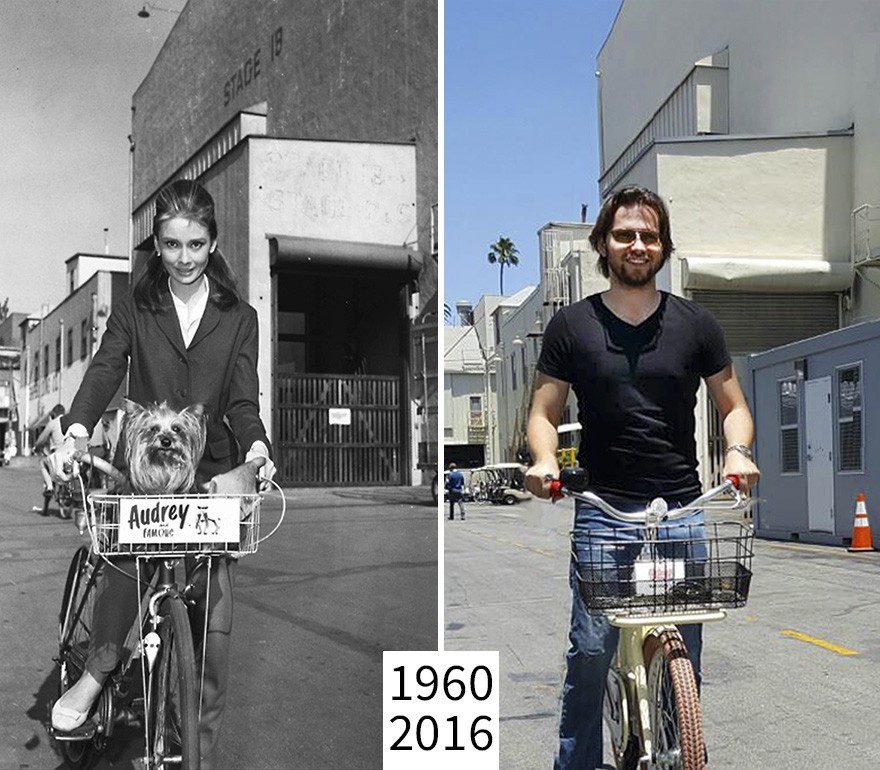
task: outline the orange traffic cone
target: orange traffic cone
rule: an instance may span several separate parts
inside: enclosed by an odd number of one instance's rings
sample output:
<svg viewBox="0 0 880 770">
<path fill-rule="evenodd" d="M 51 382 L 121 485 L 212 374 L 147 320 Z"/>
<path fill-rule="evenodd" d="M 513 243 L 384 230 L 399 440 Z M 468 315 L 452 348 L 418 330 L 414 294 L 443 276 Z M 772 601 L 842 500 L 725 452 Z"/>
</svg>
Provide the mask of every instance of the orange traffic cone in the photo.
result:
<svg viewBox="0 0 880 770">
<path fill-rule="evenodd" d="M 856 510 L 851 545 L 847 550 L 851 552 L 864 551 L 872 551 L 874 550 L 866 508 L 864 493 L 857 493 L 856 504 Z"/>
</svg>

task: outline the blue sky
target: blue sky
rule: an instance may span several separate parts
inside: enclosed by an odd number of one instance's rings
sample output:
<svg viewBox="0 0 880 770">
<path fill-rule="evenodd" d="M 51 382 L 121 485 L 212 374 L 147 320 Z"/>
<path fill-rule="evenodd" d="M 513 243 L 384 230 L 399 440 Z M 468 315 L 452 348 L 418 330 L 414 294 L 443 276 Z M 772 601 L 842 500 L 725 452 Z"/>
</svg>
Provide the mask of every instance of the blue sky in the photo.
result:
<svg viewBox="0 0 880 770">
<path fill-rule="evenodd" d="M 513 240 L 520 253 L 520 265 L 504 270 L 504 294 L 538 283 L 538 228 L 550 221 L 579 221 L 581 204 L 588 204 L 588 220 L 592 221 L 598 207 L 598 153 L 595 68 L 597 55 L 608 34 L 621 0 L 554 0 L 540 4 L 531 0 L 447 0 L 444 6 L 444 245 L 444 302 L 453 306 L 457 300 L 477 301 L 482 294 L 499 293 L 499 267 L 487 262 L 488 247 L 502 235 Z"/>
</svg>

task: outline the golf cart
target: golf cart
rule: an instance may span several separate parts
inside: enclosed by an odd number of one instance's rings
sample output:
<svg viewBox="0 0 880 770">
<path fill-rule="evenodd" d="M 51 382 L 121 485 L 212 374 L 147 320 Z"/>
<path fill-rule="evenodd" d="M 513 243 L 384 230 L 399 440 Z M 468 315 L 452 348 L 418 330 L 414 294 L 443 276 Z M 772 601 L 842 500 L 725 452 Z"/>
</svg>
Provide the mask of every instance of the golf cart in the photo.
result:
<svg viewBox="0 0 880 770">
<path fill-rule="evenodd" d="M 518 502 L 531 499 L 532 495 L 525 490 L 524 477 L 526 466 L 516 463 L 498 463 L 479 468 L 474 470 L 472 476 L 472 487 L 475 499 L 481 499 L 494 504 L 512 505 Z"/>
</svg>

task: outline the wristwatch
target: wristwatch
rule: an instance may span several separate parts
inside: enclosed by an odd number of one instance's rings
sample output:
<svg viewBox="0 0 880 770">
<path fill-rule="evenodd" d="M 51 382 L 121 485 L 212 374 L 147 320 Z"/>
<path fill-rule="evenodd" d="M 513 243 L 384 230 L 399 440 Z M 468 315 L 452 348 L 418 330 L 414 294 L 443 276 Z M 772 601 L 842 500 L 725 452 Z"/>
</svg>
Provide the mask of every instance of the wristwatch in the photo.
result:
<svg viewBox="0 0 880 770">
<path fill-rule="evenodd" d="M 725 450 L 725 454 L 726 454 L 732 451 L 736 451 L 751 461 L 753 458 L 752 452 L 748 446 L 740 444 L 735 444 L 730 446 Z"/>
</svg>

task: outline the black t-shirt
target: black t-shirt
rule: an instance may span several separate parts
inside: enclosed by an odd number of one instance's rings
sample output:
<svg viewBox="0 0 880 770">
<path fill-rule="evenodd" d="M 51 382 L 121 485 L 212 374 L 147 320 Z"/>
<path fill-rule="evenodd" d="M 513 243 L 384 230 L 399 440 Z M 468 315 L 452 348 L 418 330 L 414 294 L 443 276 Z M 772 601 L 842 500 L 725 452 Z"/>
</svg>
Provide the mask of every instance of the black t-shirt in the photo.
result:
<svg viewBox="0 0 880 770">
<path fill-rule="evenodd" d="M 557 312 L 546 328 L 537 370 L 571 384 L 576 395 L 582 435 L 578 456 L 579 464 L 589 470 L 592 486 L 601 496 L 620 501 L 646 501 L 660 495 L 670 500 L 689 499 L 700 492 L 697 470 L 694 411 L 700 379 L 716 374 L 731 362 L 720 326 L 708 311 L 689 301 L 662 291 L 658 310 L 636 327 L 614 316 L 597 293 Z"/>
</svg>

